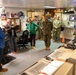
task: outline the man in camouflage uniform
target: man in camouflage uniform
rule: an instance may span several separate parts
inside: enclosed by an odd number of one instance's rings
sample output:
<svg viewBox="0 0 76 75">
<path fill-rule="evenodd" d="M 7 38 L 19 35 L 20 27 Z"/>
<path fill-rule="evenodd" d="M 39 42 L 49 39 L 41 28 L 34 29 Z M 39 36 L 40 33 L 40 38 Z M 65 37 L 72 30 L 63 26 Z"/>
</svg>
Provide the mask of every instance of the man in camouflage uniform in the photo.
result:
<svg viewBox="0 0 76 75">
<path fill-rule="evenodd" d="M 60 42 L 60 33 L 61 27 L 60 29 L 61 25 L 61 22 L 58 16 L 58 19 L 56 15 L 54 16 L 53 25 L 53 40 L 57 42 Z"/>
<path fill-rule="evenodd" d="M 44 49 L 46 50 L 50 50 L 50 43 L 51 35 L 51 31 L 53 27 L 52 21 L 51 23 L 48 19 L 49 16 L 47 15 L 45 15 L 45 21 L 43 23 L 43 36 L 46 48 Z"/>
</svg>

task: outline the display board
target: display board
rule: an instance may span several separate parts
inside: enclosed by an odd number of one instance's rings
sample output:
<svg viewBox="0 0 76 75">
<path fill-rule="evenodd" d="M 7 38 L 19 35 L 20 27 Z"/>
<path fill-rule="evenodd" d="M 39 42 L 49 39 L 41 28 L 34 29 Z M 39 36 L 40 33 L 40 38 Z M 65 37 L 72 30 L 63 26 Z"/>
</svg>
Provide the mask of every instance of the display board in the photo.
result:
<svg viewBox="0 0 76 75">
<path fill-rule="evenodd" d="M 75 17 L 76 17 L 75 14 L 66 14 L 62 13 L 62 25 L 64 28 L 63 35 L 61 35 L 65 37 L 65 39 L 70 39 L 70 40 L 74 39 L 74 35 L 73 37 L 75 26 L 76 28 L 75 24 L 76 26 Z"/>
<path fill-rule="evenodd" d="M 76 23 L 76 14 L 62 14 L 62 24 L 64 27 L 73 28 L 74 28 L 74 26 Z"/>
</svg>

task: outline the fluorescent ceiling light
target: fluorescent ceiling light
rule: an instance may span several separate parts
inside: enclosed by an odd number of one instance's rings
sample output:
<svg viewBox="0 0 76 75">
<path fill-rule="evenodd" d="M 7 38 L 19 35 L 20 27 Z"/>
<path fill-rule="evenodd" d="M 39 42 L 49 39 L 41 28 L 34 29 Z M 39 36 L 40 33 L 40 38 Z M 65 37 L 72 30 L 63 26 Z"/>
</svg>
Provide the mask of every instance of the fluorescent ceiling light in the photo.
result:
<svg viewBox="0 0 76 75">
<path fill-rule="evenodd" d="M 76 3 L 76 0 L 72 0 L 72 1 Z"/>
<path fill-rule="evenodd" d="M 55 8 L 57 7 L 49 6 L 44 6 L 44 8 Z"/>
</svg>

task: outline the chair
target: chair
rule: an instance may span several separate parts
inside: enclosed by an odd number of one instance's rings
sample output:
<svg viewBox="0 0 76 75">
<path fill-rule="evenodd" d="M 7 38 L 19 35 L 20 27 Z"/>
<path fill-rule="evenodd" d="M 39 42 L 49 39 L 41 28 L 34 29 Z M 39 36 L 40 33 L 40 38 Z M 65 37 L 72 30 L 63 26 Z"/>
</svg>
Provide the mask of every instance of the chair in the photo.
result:
<svg viewBox="0 0 76 75">
<path fill-rule="evenodd" d="M 23 47 L 27 48 L 26 45 L 28 44 L 29 38 L 28 40 L 29 33 L 26 29 L 25 32 L 24 30 L 22 34 L 19 38 L 19 42 L 18 40 L 17 44 L 19 48 L 21 47 Z"/>
</svg>

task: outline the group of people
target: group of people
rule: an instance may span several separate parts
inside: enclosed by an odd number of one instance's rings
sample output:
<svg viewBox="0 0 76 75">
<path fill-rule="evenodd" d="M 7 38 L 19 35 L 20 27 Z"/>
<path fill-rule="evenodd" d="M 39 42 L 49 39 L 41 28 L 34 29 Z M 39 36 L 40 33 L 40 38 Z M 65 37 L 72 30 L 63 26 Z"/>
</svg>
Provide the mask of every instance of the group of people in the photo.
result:
<svg viewBox="0 0 76 75">
<path fill-rule="evenodd" d="M 27 24 L 26 31 L 27 29 L 30 34 L 30 38 L 31 48 L 35 48 L 35 45 L 36 33 L 38 30 L 38 34 L 36 35 L 38 35 L 38 39 L 43 39 L 45 44 L 45 50 L 50 50 L 50 42 L 51 44 L 50 40 L 53 33 L 53 41 L 56 42 L 60 42 L 60 36 L 61 26 L 61 22 L 60 17 L 57 17 L 57 15 L 54 16 L 50 22 L 49 17 L 49 15 L 48 14 L 43 17 L 45 18 L 41 17 L 38 21 L 37 19 L 33 20 L 32 18 L 29 18 L 28 22 L 30 23 Z"/>
<path fill-rule="evenodd" d="M 46 16 L 42 17 L 38 20 L 35 18 L 34 20 L 31 18 L 28 19 L 28 21 L 26 29 L 29 33 L 30 39 L 30 48 L 34 48 L 35 50 L 36 44 L 36 34 L 38 30 L 38 37 L 39 39 L 43 39 L 45 44 L 45 50 L 50 50 L 50 46 L 51 42 L 50 40 L 53 33 L 53 40 L 59 42 L 60 42 L 60 30 L 61 22 L 59 18 L 58 16 L 57 18 L 56 14 L 52 20 L 51 22 L 49 19 L 49 15 L 44 15 Z M 9 47 L 9 48 L 12 52 L 17 53 L 18 47 L 17 49 L 17 44 L 16 39 L 17 35 L 15 29 L 16 28 L 12 25 L 12 21 L 9 19 L 7 19 L 7 23 L 3 29 L 0 28 L 0 72 L 4 72 L 8 70 L 9 69 L 3 68 L 2 69 L 1 61 L 3 57 L 3 50 L 5 46 L 5 40 L 8 41 Z"/>
<path fill-rule="evenodd" d="M 9 70 L 6 68 L 2 68 L 2 66 L 1 62 L 4 55 L 5 41 L 7 45 L 8 42 L 9 46 L 9 50 L 14 53 L 17 53 L 17 48 L 16 37 L 17 37 L 16 33 L 15 28 L 12 24 L 12 21 L 9 19 L 7 19 L 7 21 L 6 25 L 2 28 L 0 28 L 0 72 L 5 72 Z"/>
</svg>

